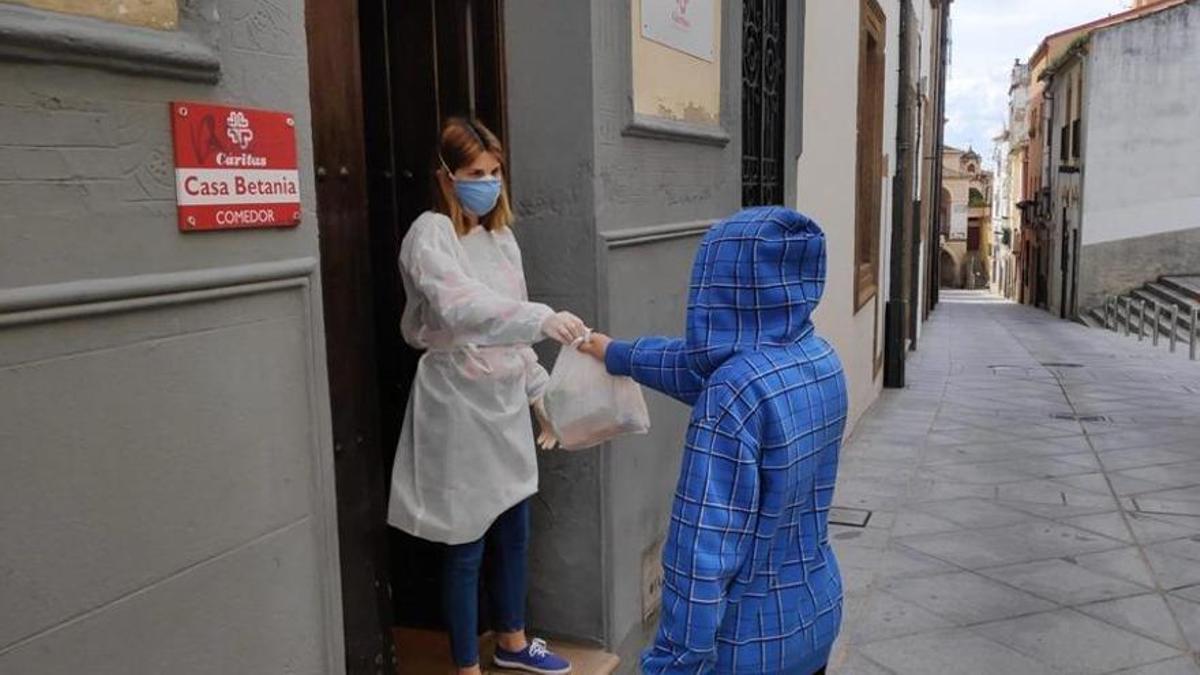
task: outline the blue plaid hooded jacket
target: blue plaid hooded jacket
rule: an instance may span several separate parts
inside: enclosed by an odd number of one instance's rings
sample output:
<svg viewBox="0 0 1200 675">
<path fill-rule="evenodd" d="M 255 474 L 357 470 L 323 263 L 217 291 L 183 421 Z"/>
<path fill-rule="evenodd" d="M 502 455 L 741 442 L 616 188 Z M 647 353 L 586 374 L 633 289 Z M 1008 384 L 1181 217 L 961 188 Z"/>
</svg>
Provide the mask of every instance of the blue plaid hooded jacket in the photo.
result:
<svg viewBox="0 0 1200 675">
<path fill-rule="evenodd" d="M 693 406 L 663 557 L 662 611 L 655 642 L 642 656 L 645 673 L 758 673 L 807 675 L 824 666 L 841 621 L 842 585 L 826 527 L 848 404 L 842 365 L 830 344 L 815 334 L 810 315 L 819 302 L 825 279 L 825 239 L 817 224 L 799 213 L 778 206 L 746 209 L 715 226 L 704 239 L 694 261 L 689 293 L 686 338 L 645 338 L 611 343 L 605 359 L 610 373 L 623 375 Z"/>
</svg>

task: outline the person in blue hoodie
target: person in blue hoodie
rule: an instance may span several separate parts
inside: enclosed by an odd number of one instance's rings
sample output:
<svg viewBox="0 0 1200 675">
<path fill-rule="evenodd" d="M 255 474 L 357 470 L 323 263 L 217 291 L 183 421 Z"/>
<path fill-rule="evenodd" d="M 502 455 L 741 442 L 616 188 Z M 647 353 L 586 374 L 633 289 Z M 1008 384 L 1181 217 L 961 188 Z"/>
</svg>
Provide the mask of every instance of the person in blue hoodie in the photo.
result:
<svg viewBox="0 0 1200 675">
<path fill-rule="evenodd" d="M 800 213 L 782 207 L 759 207 L 743 210 L 715 226 L 702 241 L 691 273 L 685 338 L 646 337 L 619 342 L 597 333 L 581 348 L 604 361 L 610 374 L 627 376 L 693 407 L 662 562 L 664 575 L 660 621 L 654 644 L 642 655 L 642 672 L 654 674 L 757 673 L 808 675 L 822 673 L 841 622 L 843 588 L 836 559 L 828 539 L 828 520 L 847 412 L 846 386 L 842 366 L 832 346 L 816 334 L 811 319 L 825 284 L 825 237 L 816 223 Z"/>
</svg>

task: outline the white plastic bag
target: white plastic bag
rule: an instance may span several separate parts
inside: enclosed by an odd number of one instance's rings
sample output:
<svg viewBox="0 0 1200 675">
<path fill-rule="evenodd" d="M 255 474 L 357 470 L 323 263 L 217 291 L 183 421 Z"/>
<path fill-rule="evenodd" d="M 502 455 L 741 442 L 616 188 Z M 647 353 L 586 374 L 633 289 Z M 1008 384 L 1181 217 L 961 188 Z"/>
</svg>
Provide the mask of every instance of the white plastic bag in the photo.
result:
<svg viewBox="0 0 1200 675">
<path fill-rule="evenodd" d="M 578 450 L 595 446 L 620 435 L 647 433 L 650 427 L 648 411 L 640 386 L 629 377 L 614 377 L 608 373 L 603 363 L 571 346 L 565 346 L 560 351 L 544 395 L 544 403 L 549 421 L 564 450 Z"/>
</svg>

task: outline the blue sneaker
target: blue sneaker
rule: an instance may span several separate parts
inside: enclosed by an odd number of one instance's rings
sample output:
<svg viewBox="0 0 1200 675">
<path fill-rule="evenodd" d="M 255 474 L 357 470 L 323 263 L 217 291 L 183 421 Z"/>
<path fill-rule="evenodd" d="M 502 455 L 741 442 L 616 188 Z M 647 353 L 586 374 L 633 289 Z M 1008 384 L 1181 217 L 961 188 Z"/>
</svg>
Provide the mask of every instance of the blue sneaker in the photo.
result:
<svg viewBox="0 0 1200 675">
<path fill-rule="evenodd" d="M 525 649 L 519 652 L 509 652 L 497 645 L 493 659 L 497 667 L 513 670 L 519 670 L 546 675 L 564 675 L 571 672 L 571 667 L 568 661 L 548 650 L 547 643 L 539 637 L 531 640 Z"/>
</svg>

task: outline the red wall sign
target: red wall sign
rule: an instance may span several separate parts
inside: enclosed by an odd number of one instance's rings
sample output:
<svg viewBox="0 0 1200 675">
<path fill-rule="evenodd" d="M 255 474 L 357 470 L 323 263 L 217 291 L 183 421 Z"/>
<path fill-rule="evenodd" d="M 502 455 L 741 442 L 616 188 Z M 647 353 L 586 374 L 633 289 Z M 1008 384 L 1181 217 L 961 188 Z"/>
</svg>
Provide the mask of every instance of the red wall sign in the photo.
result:
<svg viewBox="0 0 1200 675">
<path fill-rule="evenodd" d="M 282 227 L 293 227 L 300 223 L 300 199 L 294 118 L 288 113 L 187 102 L 171 102 L 179 227 L 181 231 Z"/>
</svg>

